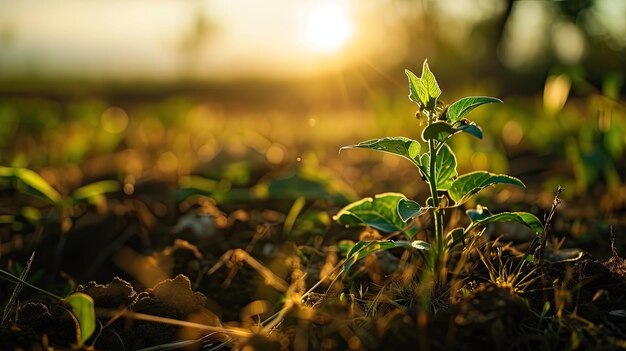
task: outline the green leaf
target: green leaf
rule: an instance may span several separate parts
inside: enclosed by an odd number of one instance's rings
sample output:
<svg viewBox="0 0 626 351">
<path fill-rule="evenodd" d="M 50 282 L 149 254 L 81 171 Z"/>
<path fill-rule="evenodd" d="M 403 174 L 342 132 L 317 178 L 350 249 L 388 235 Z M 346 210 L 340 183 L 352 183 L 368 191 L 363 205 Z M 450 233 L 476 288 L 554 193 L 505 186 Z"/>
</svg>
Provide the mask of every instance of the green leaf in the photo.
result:
<svg viewBox="0 0 626 351">
<path fill-rule="evenodd" d="M 106 180 L 88 184 L 75 190 L 72 196 L 75 200 L 82 200 L 92 198 L 107 193 L 116 192 L 120 190 L 120 183 L 115 180 Z"/>
<path fill-rule="evenodd" d="M 348 257 L 346 256 L 355 245 L 355 243 L 351 240 L 340 240 L 336 245 L 336 247 L 340 255 Z"/>
<path fill-rule="evenodd" d="M 407 226 L 398 213 L 397 207 L 400 199 L 405 199 L 404 194 L 394 193 L 383 193 L 375 196 L 374 198 L 370 197 L 360 200 L 348 205 L 339 211 L 333 218 L 336 221 L 340 224 L 348 226 L 363 226 L 368 225 L 378 230 L 389 233 L 399 231 L 403 231 Z"/>
<path fill-rule="evenodd" d="M 219 181 L 199 176 L 190 175 L 179 178 L 179 188 L 191 188 L 203 191 L 204 193 L 209 194 L 213 192 L 219 185 Z"/>
<path fill-rule="evenodd" d="M 255 196 L 263 197 L 267 197 L 271 199 L 287 199 L 294 200 L 299 197 L 303 197 L 308 200 L 314 199 L 316 200 L 321 199 L 330 200 L 340 204 L 345 204 L 355 199 L 356 197 L 351 188 L 333 174 L 320 167 L 313 169 L 304 168 L 288 175 L 280 175 L 276 178 L 270 177 L 260 182 L 253 189 Z M 224 193 L 226 198 L 237 200 L 230 196 L 233 190 L 225 189 L 219 191 Z"/>
<path fill-rule="evenodd" d="M 348 252 L 344 266 L 344 272 L 348 272 L 353 265 L 353 264 L 371 254 L 394 248 L 411 248 L 420 251 L 430 251 L 430 244 L 420 240 L 410 241 L 375 240 L 373 241 L 361 241 L 355 244 L 349 252 Z"/>
<path fill-rule="evenodd" d="M 29 206 L 25 206 L 20 211 L 22 216 L 26 219 L 32 224 L 36 224 L 40 221 L 42 216 L 40 210 L 37 208 Z"/>
<path fill-rule="evenodd" d="M 222 194 L 227 193 L 231 194 L 232 183 L 227 180 L 219 181 L 199 176 L 190 175 L 180 177 L 178 183 L 178 189 L 175 193 L 176 202 L 182 201 L 192 196 L 203 196 L 212 198 L 218 202 L 222 202 L 224 200 Z"/>
<path fill-rule="evenodd" d="M 456 169 L 457 165 L 456 157 L 450 148 L 444 144 L 437 154 L 435 168 L 436 166 L 436 175 L 437 189 L 443 191 L 448 190 L 458 174 Z M 429 172 L 430 172 L 429 161 L 429 155 L 426 153 L 421 156 L 421 162 L 425 171 L 427 176 L 430 177 Z"/>
<path fill-rule="evenodd" d="M 489 103 L 501 103 L 503 102 L 499 99 L 491 97 L 482 97 L 466 97 L 459 100 L 455 102 L 449 106 L 447 115 L 450 123 L 454 123 L 461 119 L 475 108 L 481 105 Z"/>
<path fill-rule="evenodd" d="M 433 139 L 440 141 L 444 140 L 449 136 L 458 132 L 459 131 L 446 122 L 435 122 L 430 125 L 423 130 L 422 135 L 422 140 L 427 141 Z"/>
<path fill-rule="evenodd" d="M 476 209 L 471 209 L 466 211 L 466 213 L 472 222 L 480 221 L 481 220 L 489 217 L 493 215 L 488 209 L 489 208 L 479 205 L 478 205 Z"/>
<path fill-rule="evenodd" d="M 83 293 L 75 293 L 65 298 L 65 301 L 70 304 L 73 313 L 79 324 L 78 346 L 82 347 L 87 340 L 91 337 L 96 328 L 96 319 L 93 299 L 90 296 Z"/>
<path fill-rule="evenodd" d="M 306 204 L 306 199 L 303 197 L 298 197 L 294 202 L 291 207 L 284 221 L 283 228 L 283 233 L 289 234 L 293 228 L 297 218 L 302 210 Z"/>
<path fill-rule="evenodd" d="M 427 212 L 428 208 L 420 206 L 417 202 L 404 198 L 403 198 L 398 201 L 397 210 L 400 217 L 405 223 L 412 218 L 422 215 Z"/>
<path fill-rule="evenodd" d="M 467 133 L 479 139 L 483 139 L 483 134 L 482 130 L 479 126 L 472 122 L 468 124 L 461 124 L 458 128 L 457 126 L 456 130 L 462 132 Z"/>
<path fill-rule="evenodd" d="M 415 241 L 411 241 L 410 244 L 411 247 L 418 250 L 426 251 L 430 251 L 430 244 L 424 241 L 418 240 L 413 240 Z M 397 246 L 399 243 L 408 243 L 410 242 L 401 242 L 400 241 L 396 242 Z"/>
<path fill-rule="evenodd" d="M 4 179 L 14 183 L 13 186 L 19 191 L 26 194 L 46 199 L 51 201 L 54 203 L 60 203 L 63 197 L 40 176 L 40 175 L 33 171 L 25 168 L 5 167 L 0 167 L 0 179 Z"/>
<path fill-rule="evenodd" d="M 542 311 L 540 317 L 541 318 L 543 319 L 546 316 L 550 309 L 551 305 L 549 301 L 546 301 L 543 306 Z"/>
<path fill-rule="evenodd" d="M 447 240 L 450 242 L 449 247 L 451 248 L 463 242 L 465 237 L 465 232 L 463 228 L 460 227 L 452 229 L 450 232 L 449 231 L 446 235 Z"/>
<path fill-rule="evenodd" d="M 396 247 L 394 246 L 392 241 L 360 241 L 356 243 L 348 253 L 346 259 L 344 266 L 344 272 L 348 272 L 354 263 L 373 253 Z"/>
<path fill-rule="evenodd" d="M 481 190 L 491 185 L 500 184 L 510 184 L 522 187 L 526 186 L 518 179 L 514 177 L 502 174 L 495 174 L 485 171 L 477 171 L 459 176 L 456 180 L 454 180 L 448 191 L 449 196 L 455 203 L 457 205 L 464 203 L 473 195 L 477 193 Z"/>
<path fill-rule="evenodd" d="M 479 207 L 475 210 L 469 210 L 466 212 L 472 221 L 472 223 L 466 230 L 466 231 L 480 225 L 484 225 L 488 223 L 499 221 L 510 222 L 516 222 L 524 225 L 528 227 L 536 233 L 541 233 L 543 230 L 543 226 L 540 220 L 532 214 L 525 212 L 505 212 L 496 214 L 492 214 L 486 207 Z"/>
<path fill-rule="evenodd" d="M 418 94 L 418 90 L 421 83 L 420 78 L 418 78 L 415 74 L 408 70 L 405 70 L 405 74 L 406 74 L 408 78 L 409 88 L 409 96 L 408 96 L 410 100 L 419 105 L 420 105 L 420 100 Z"/>
<path fill-rule="evenodd" d="M 420 143 L 414 140 L 404 137 L 384 137 L 386 138 L 374 139 L 361 142 L 355 145 L 344 146 L 340 150 L 357 148 L 375 150 L 398 155 L 410 160 L 414 163 L 419 160 L 418 156 L 421 149 Z"/>
<path fill-rule="evenodd" d="M 298 217 L 293 228 L 288 236 L 293 237 L 305 236 L 310 237 L 317 235 L 324 235 L 327 233 L 332 221 L 330 215 L 325 211 L 319 211 L 312 210 L 301 213 Z"/>
<path fill-rule="evenodd" d="M 422 77 L 421 75 L 420 82 L 417 92 L 419 98 L 423 105 L 429 110 L 433 110 L 436 106 L 437 99 L 440 95 L 441 91 L 436 80 L 434 76 L 430 70 L 426 59 L 423 64 Z"/>
<path fill-rule="evenodd" d="M 426 141 L 430 139 L 434 139 L 441 142 L 453 135 L 462 132 L 467 133 L 482 140 L 483 136 L 483 133 L 481 128 L 473 122 L 470 122 L 466 120 L 462 120 L 467 122 L 457 127 L 453 127 L 453 126 L 446 122 L 436 122 L 430 125 L 423 130 L 422 137 L 423 140 Z"/>
</svg>

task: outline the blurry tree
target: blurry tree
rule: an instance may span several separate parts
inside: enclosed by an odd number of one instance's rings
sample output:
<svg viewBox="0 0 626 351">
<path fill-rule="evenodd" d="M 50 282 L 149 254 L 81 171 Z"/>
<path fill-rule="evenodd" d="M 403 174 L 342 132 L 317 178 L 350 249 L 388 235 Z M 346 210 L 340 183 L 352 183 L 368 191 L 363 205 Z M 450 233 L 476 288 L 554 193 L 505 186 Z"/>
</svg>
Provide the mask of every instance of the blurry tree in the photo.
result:
<svg viewBox="0 0 626 351">
<path fill-rule="evenodd" d="M 402 19 L 406 26 L 408 51 L 403 66 L 410 66 L 426 58 L 437 61 L 439 67 L 450 67 L 449 72 L 441 71 L 442 80 L 462 80 L 469 84 L 479 76 L 497 80 L 503 94 L 534 94 L 541 90 L 549 73 L 555 69 L 566 72 L 586 81 L 587 88 L 594 86 L 596 91 L 600 91 L 604 80 L 619 81 L 626 73 L 626 41 L 618 38 L 626 36 L 626 27 L 620 29 L 620 23 L 626 22 L 626 9 L 619 1 L 601 0 L 539 1 L 497 0 L 479 0 L 464 2 L 439 2 L 428 0 L 396 0 L 396 4 L 405 10 Z"/>
<path fill-rule="evenodd" d="M 205 9 L 206 1 L 200 0 L 190 2 L 192 18 L 191 25 L 187 31 L 182 37 L 179 48 L 182 51 L 183 59 L 181 67 L 182 71 L 182 75 L 184 79 L 191 79 L 195 76 L 198 64 L 199 64 L 206 45 L 211 38 L 216 28 L 211 20 L 207 17 Z"/>
</svg>

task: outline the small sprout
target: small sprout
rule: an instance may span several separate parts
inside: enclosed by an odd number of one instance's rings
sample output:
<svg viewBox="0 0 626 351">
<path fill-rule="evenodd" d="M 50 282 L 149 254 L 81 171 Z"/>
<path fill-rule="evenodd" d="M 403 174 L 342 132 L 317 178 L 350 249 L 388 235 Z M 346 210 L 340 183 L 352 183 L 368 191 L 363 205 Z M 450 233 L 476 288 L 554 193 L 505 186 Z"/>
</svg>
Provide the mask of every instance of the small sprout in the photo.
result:
<svg viewBox="0 0 626 351">
<path fill-rule="evenodd" d="M 482 171 L 459 175 L 457 171 L 457 159 L 448 142 L 455 134 L 466 133 L 479 139 L 483 137 L 482 128 L 465 117 L 474 109 L 485 104 L 503 102 L 497 98 L 480 96 L 463 98 L 449 105 L 439 100 L 441 90 L 426 61 L 424 61 L 421 78 L 406 69 L 409 87 L 409 99 L 418 105 L 417 118 L 420 122 L 425 115 L 427 126 L 422 130 L 422 142 L 403 137 L 389 137 L 370 140 L 341 148 L 341 150 L 359 148 L 390 153 L 405 158 L 415 166 L 430 190 L 430 197 L 423 202 L 424 206 L 397 193 L 386 193 L 363 199 L 344 207 L 334 218 L 339 223 L 346 226 L 368 226 L 387 233 L 401 232 L 409 240 L 422 228 L 417 228 L 412 218 L 428 213 L 433 217 L 434 226 L 433 249 L 426 242 L 388 240 L 356 243 L 348 253 L 344 266 L 345 273 L 358 260 L 370 254 L 395 247 L 409 247 L 428 254 L 430 261 L 429 267 L 436 271 L 446 266 L 447 250 L 456 245 L 462 243 L 471 230 L 495 221 L 511 221 L 525 225 L 539 234 L 544 226 L 533 214 L 522 212 L 509 212 L 493 214 L 478 204 L 477 209 L 466 211 L 471 221 L 467 227 L 455 229 L 444 237 L 444 212 L 450 202 L 455 207 L 461 206 L 482 190 L 493 185 L 504 184 L 525 187 L 522 182 L 514 177 Z"/>
<path fill-rule="evenodd" d="M 81 293 L 75 293 L 64 299 L 71 306 L 73 315 L 74 315 L 78 323 L 79 327 L 77 334 L 78 347 L 82 347 L 87 340 L 89 339 L 96 329 L 96 319 L 93 299 L 88 295 Z"/>
</svg>

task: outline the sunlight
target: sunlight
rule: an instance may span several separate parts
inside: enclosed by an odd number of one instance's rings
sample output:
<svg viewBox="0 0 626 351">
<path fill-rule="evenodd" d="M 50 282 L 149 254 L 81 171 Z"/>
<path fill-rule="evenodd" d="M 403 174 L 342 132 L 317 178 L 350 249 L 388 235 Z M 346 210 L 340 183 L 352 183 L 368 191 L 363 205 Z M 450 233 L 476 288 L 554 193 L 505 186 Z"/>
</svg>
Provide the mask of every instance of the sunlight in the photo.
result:
<svg viewBox="0 0 626 351">
<path fill-rule="evenodd" d="M 352 36 L 353 28 L 352 23 L 345 8 L 336 3 L 322 3 L 311 9 L 306 22 L 306 39 L 308 44 L 312 49 L 323 52 L 334 52 L 343 47 Z"/>
</svg>

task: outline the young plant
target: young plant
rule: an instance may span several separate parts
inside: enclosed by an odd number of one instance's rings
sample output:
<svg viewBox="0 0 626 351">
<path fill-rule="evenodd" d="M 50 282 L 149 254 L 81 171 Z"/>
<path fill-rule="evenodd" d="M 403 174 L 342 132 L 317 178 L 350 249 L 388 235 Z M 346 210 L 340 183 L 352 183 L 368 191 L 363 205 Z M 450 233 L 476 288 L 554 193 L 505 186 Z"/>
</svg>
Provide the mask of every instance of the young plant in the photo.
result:
<svg viewBox="0 0 626 351">
<path fill-rule="evenodd" d="M 421 204 L 398 193 L 385 193 L 357 201 L 341 209 L 334 218 L 340 224 L 348 226 L 369 226 L 383 232 L 400 232 L 409 240 L 395 241 L 385 240 L 356 244 L 348 253 L 344 268 L 345 272 L 358 260 L 375 252 L 396 247 L 411 248 L 428 253 L 429 265 L 435 273 L 445 266 L 448 249 L 461 242 L 473 229 L 495 221 L 509 221 L 521 223 L 537 233 L 542 233 L 542 224 L 533 214 L 522 212 L 508 212 L 493 214 L 485 207 L 478 205 L 476 209 L 466 211 L 471 223 L 466 228 L 456 228 L 444 235 L 444 210 L 461 206 L 481 190 L 494 184 L 507 184 L 524 187 L 520 180 L 508 175 L 479 171 L 458 175 L 456 156 L 447 143 L 455 134 L 466 133 L 482 140 L 483 134 L 481 128 L 466 117 L 472 110 L 481 105 L 491 103 L 503 103 L 499 99 L 491 97 L 465 97 L 447 106 L 438 99 L 442 91 L 425 60 L 421 78 L 406 69 L 409 86 L 409 99 L 418 105 L 417 117 L 426 119 L 426 127 L 422 130 L 421 142 L 404 137 L 388 137 L 366 141 L 353 145 L 346 146 L 340 149 L 369 149 L 398 155 L 410 161 L 418 170 L 421 177 L 429 186 L 430 197 Z M 416 227 L 414 218 L 428 213 L 433 219 L 434 227 L 431 244 L 412 239 L 421 228 Z"/>
<path fill-rule="evenodd" d="M 119 191 L 120 187 L 120 183 L 115 180 L 109 180 L 99 181 L 85 185 L 74 190 L 70 196 L 63 196 L 38 174 L 34 171 L 26 168 L 0 166 L 0 190 L 11 190 L 44 201 L 45 205 L 51 210 L 48 213 L 48 218 L 42 218 L 41 212 L 36 208 L 28 206 L 21 209 L 21 215 L 36 224 L 44 219 L 60 224 L 64 232 L 68 230 L 73 218 L 67 214 L 80 212 L 72 210 L 78 205 L 83 204 L 97 205 L 106 201 L 105 194 Z M 15 216 L 5 215 L 0 217 L 0 223 L 12 223 L 16 224 Z"/>
</svg>

